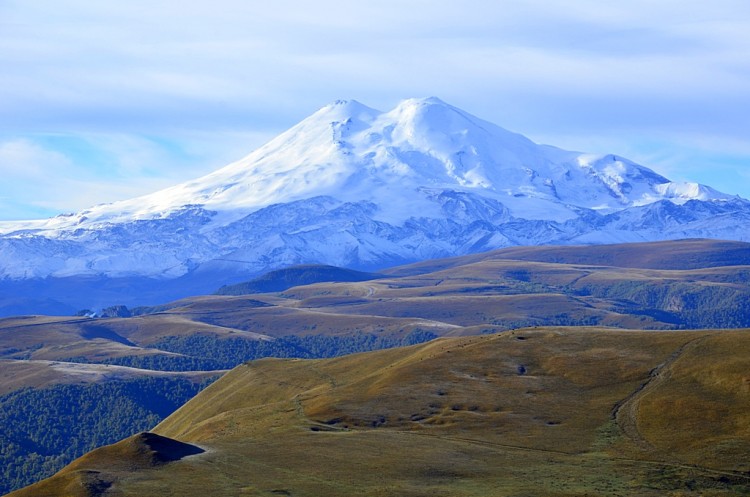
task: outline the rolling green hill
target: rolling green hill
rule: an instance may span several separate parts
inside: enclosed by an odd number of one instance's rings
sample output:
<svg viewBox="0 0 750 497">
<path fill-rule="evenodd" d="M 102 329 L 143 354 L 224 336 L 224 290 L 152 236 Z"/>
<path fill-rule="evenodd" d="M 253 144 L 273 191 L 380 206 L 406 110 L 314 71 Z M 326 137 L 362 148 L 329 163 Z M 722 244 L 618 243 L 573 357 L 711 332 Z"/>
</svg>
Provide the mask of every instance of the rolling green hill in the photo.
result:
<svg viewBox="0 0 750 497">
<path fill-rule="evenodd" d="M 496 496 L 715 496 L 746 495 L 750 490 L 750 427 L 747 358 L 750 353 L 750 331 L 632 331 L 605 329 L 548 328 L 519 330 L 493 335 L 436 340 L 426 344 L 324 360 L 263 359 L 238 366 L 148 433 L 89 453 L 47 481 L 10 494 L 14 497 L 75 495 L 90 496 L 234 495 L 353 496 Z"/>
</svg>

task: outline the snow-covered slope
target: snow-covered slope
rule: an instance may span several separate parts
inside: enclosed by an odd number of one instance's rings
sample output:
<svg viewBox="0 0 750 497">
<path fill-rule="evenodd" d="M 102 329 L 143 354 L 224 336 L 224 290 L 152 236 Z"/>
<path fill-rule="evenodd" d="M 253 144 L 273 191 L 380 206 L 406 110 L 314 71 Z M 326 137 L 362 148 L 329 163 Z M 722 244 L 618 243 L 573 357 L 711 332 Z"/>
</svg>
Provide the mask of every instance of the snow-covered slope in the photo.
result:
<svg viewBox="0 0 750 497">
<path fill-rule="evenodd" d="M 397 262 L 480 251 L 514 244 L 597 243 L 628 240 L 637 241 L 697 236 L 749 240 L 750 203 L 703 185 L 674 183 L 643 166 L 615 155 L 594 156 L 538 144 L 434 98 L 404 100 L 390 112 L 380 112 L 354 101 L 340 101 L 328 105 L 241 160 L 201 178 L 131 200 L 96 206 L 78 213 L 34 221 L 0 222 L 0 278 L 11 279 L 82 276 L 176 278 L 182 276 L 234 273 L 237 279 L 288 264 L 315 262 L 358 267 L 376 267 Z"/>
</svg>

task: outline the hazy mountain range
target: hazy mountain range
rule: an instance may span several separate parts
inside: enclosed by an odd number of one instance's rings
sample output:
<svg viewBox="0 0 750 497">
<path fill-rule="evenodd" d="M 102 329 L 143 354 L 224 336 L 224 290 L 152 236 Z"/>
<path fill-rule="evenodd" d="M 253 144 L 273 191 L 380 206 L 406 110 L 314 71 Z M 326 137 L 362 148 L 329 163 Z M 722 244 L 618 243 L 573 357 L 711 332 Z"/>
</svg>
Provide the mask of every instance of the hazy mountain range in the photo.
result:
<svg viewBox="0 0 750 497">
<path fill-rule="evenodd" d="M 351 100 L 328 105 L 241 160 L 201 178 L 139 198 L 102 205 L 44 220 L 0 222 L 0 315 L 37 312 L 58 313 L 117 304 L 147 304 L 212 291 L 224 284 L 241 281 L 269 270 L 296 264 L 316 263 L 371 270 L 399 263 L 478 252 L 515 245 L 588 244 L 691 238 L 750 240 L 750 201 L 696 183 L 676 183 L 619 155 L 591 155 L 538 144 L 434 98 L 404 100 L 390 112 L 381 112 Z"/>
</svg>

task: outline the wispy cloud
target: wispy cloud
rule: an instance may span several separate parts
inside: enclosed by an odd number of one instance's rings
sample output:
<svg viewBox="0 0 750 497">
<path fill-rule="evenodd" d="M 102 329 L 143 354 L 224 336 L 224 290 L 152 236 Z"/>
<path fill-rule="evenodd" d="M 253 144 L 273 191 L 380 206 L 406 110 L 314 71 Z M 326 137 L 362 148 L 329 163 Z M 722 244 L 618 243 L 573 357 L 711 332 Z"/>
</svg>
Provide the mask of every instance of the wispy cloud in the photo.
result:
<svg viewBox="0 0 750 497">
<path fill-rule="evenodd" d="M 232 134 L 221 139 L 213 135 L 193 133 L 172 141 L 159 140 L 130 135 L 96 133 L 71 135 L 52 134 L 0 141 L 0 176 L 4 179 L 0 184 L 0 219 L 21 219 L 52 216 L 64 211 L 77 211 L 96 204 L 131 198 L 167 187 L 217 168 L 242 157 L 248 148 L 255 148 L 268 138 L 265 134 Z"/>
<path fill-rule="evenodd" d="M 23 208 L 20 200 L 25 199 L 26 208 L 40 215 L 52 215 L 58 213 L 59 205 L 68 205 L 76 209 L 122 196 L 126 197 L 138 191 L 133 185 L 119 184 L 104 176 L 100 176 L 82 165 L 76 164 L 70 157 L 55 149 L 47 149 L 29 140 L 21 139 L 0 143 L 0 173 L 4 179 L 0 186 L 0 205 L 3 217 L 7 219 L 23 214 Z"/>
<path fill-rule="evenodd" d="M 664 154 L 679 157 L 681 144 L 700 141 L 706 157 L 723 155 L 725 143 L 737 143 L 740 150 L 750 141 L 750 5 L 741 0 L 684 1 L 495 0 L 426 0 L 363 2 L 281 0 L 264 5 L 236 0 L 96 3 L 85 0 L 40 0 L 32 2 L 0 2 L 0 135 L 7 143 L 25 143 L 58 158 L 35 162 L 46 171 L 65 161 L 81 182 L 88 176 L 112 199 L 131 190 L 121 186 L 132 176 L 135 191 L 207 171 L 220 159 L 247 151 L 335 98 L 356 98 L 376 108 L 388 109 L 403 97 L 435 95 L 482 117 L 535 138 L 567 137 L 562 145 L 577 149 L 624 144 L 616 153 L 649 157 L 654 146 L 638 149 L 645 142 L 660 141 Z M 52 133 L 100 143 L 86 157 L 43 137 Z M 50 207 L 70 209 L 75 203 L 50 194 Z M 750 156 L 738 151 L 732 163 L 739 169 Z M 750 197 L 750 186 L 739 182 L 734 190 Z M 28 204 L 39 202 L 28 186 Z M 203 145 L 190 145 L 197 135 Z"/>
</svg>

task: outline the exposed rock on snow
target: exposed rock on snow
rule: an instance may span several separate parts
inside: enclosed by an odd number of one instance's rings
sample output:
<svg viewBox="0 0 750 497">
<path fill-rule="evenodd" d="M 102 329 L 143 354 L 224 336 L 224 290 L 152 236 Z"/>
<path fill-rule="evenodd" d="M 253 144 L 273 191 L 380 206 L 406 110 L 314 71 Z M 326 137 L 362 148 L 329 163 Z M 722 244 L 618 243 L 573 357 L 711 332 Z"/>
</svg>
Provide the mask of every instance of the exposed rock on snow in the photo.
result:
<svg viewBox="0 0 750 497">
<path fill-rule="evenodd" d="M 81 276 L 176 278 L 184 275 L 222 271 L 247 276 L 289 264 L 318 263 L 370 268 L 405 261 L 475 252 L 517 244 L 597 243 L 703 237 L 749 240 L 750 202 L 696 183 L 674 183 L 647 168 L 616 155 L 594 156 L 538 144 L 434 98 L 405 100 L 389 112 L 380 112 L 353 101 L 340 101 L 325 107 L 246 157 L 207 176 L 135 199 L 96 206 L 81 212 L 43 220 L 0 223 L 0 278 L 17 279 Z"/>
</svg>

